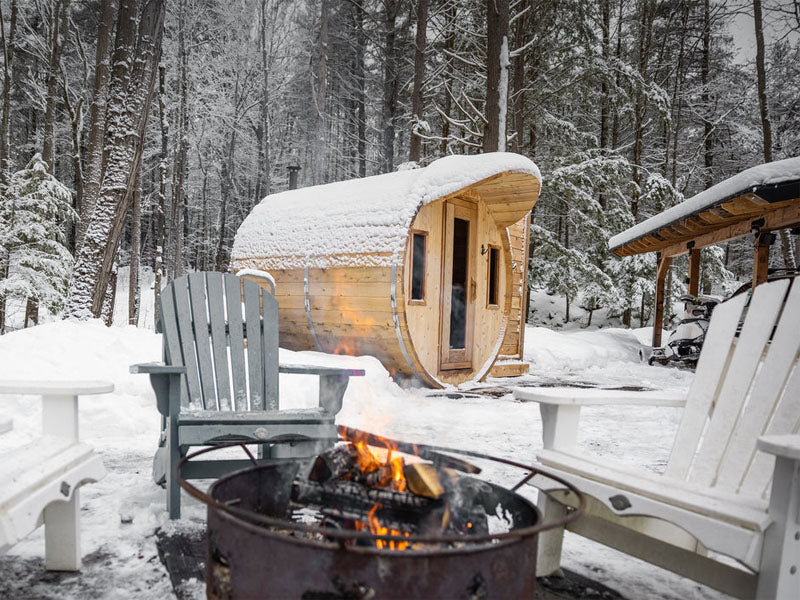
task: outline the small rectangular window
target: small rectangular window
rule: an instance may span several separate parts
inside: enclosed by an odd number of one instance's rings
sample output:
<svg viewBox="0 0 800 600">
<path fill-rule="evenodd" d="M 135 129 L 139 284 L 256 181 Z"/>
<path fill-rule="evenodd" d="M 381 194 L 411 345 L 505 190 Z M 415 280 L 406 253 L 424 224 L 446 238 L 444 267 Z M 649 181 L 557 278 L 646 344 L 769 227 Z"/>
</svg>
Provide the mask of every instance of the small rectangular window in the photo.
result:
<svg viewBox="0 0 800 600">
<path fill-rule="evenodd" d="M 426 233 L 413 233 L 412 246 L 412 264 L 411 287 L 411 301 L 424 301 L 425 260 L 426 238 Z"/>
<path fill-rule="evenodd" d="M 499 248 L 490 247 L 489 250 L 488 297 L 488 305 L 493 306 L 497 306 L 499 303 L 498 299 L 499 283 Z"/>
</svg>

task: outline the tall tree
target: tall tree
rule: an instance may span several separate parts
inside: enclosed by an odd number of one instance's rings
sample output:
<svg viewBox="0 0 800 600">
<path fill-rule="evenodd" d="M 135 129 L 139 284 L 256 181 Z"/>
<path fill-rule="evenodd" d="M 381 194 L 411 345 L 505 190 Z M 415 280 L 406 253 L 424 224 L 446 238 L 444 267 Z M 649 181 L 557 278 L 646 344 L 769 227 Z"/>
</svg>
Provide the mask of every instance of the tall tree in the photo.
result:
<svg viewBox="0 0 800 600">
<path fill-rule="evenodd" d="M 100 0 L 96 48 L 94 78 L 91 104 L 89 114 L 89 128 L 87 136 L 86 166 L 84 176 L 85 185 L 80 215 L 80 224 L 76 245 L 80 246 L 99 193 L 102 176 L 102 164 L 106 126 L 106 107 L 108 95 L 108 88 L 111 69 L 110 60 L 111 42 L 116 12 L 116 0 Z"/>
<path fill-rule="evenodd" d="M 765 50 L 764 46 L 763 23 L 761 0 L 753 0 L 756 46 L 756 63 L 758 96 L 761 121 L 764 163 L 772 162 L 773 158 L 772 151 L 772 130 L 767 101 L 766 86 Z M 790 239 L 785 229 L 781 229 L 779 233 L 781 244 L 782 257 L 785 268 L 794 270 L 796 267 L 794 254 Z"/>
<path fill-rule="evenodd" d="M 60 72 L 61 56 L 62 50 L 68 37 L 70 0 L 58 0 L 54 6 L 52 17 L 53 21 L 52 25 L 50 61 L 48 70 L 46 104 L 44 120 L 42 157 L 49 167 L 51 173 L 55 173 L 55 142 L 54 133 L 56 106 L 59 99 L 58 76 Z"/>
<path fill-rule="evenodd" d="M 487 67 L 486 90 L 486 107 L 485 111 L 486 123 L 483 135 L 483 152 L 505 151 L 506 143 L 506 122 L 508 91 L 509 52 L 508 45 L 509 17 L 509 0 L 487 0 Z"/>
<path fill-rule="evenodd" d="M 107 159 L 99 197 L 87 227 L 86 234 L 79 249 L 71 282 L 67 310 L 68 315 L 77 318 L 99 317 L 110 278 L 127 209 L 134 190 L 134 182 L 141 158 L 144 131 L 150 107 L 164 27 L 165 0 L 143 0 L 140 12 L 136 0 L 121 0 L 120 4 L 109 93 L 107 126 L 108 130 Z"/>
<path fill-rule="evenodd" d="M 412 97 L 412 125 L 410 139 L 409 161 L 419 162 L 421 158 L 422 144 L 421 130 L 424 122 L 423 107 L 423 95 L 422 91 L 425 75 L 425 55 L 427 38 L 428 8 L 428 0 L 417 0 L 415 48 L 414 63 L 414 79 Z"/>
<path fill-rule="evenodd" d="M 402 2 L 398 0 L 383 0 L 383 55 L 384 63 L 383 86 L 383 98 L 381 120 L 381 126 L 383 134 L 382 159 L 382 173 L 394 171 L 395 138 L 397 115 L 398 89 L 398 66 L 397 21 Z"/>
</svg>

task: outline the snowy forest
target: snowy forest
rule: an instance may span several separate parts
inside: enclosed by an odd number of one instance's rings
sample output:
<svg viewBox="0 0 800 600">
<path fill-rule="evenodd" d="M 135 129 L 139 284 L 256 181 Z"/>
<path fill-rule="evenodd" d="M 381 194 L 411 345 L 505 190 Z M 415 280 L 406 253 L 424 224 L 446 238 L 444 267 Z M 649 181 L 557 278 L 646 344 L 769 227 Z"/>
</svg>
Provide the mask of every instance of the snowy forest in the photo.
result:
<svg viewBox="0 0 800 600">
<path fill-rule="evenodd" d="M 119 268 L 129 266 L 130 289 L 139 290 L 138 275 L 152 269 L 156 287 L 189 270 L 227 270 L 233 236 L 245 216 L 265 195 L 288 188 L 290 170 L 303 186 L 378 174 L 429 162 L 445 155 L 507 150 L 531 157 L 543 171 L 543 191 L 532 217 L 529 287 L 548 291 L 588 310 L 607 308 L 629 325 L 646 324 L 653 308 L 655 255 L 617 259 L 608 252 L 607 238 L 754 164 L 800 155 L 800 2 L 793 0 L 596 0 L 125 0 L 0 0 L 2 59 L 2 115 L 0 123 L 0 329 L 36 324 L 43 313 L 110 319 Z M 752 245 L 742 241 L 703 250 L 702 290 L 723 293 L 751 274 Z M 771 251 L 775 266 L 795 267 L 799 239 L 784 231 Z M 667 288 L 673 296 L 682 292 L 685 259 L 674 262 Z M 137 292 L 128 296 L 131 323 L 141 308 Z"/>
</svg>

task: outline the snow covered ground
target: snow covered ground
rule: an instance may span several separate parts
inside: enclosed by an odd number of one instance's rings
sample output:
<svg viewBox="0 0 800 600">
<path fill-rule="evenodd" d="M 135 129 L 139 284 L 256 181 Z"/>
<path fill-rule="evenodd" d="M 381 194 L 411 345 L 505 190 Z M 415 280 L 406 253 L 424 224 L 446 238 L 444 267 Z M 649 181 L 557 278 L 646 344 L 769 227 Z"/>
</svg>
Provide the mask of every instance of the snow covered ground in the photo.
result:
<svg viewBox="0 0 800 600">
<path fill-rule="evenodd" d="M 82 523 L 84 566 L 82 573 L 55 579 L 42 571 L 43 537 L 41 528 L 0 558 L 0 598 L 160 598 L 171 596 L 170 582 L 156 554 L 154 531 L 167 522 L 163 490 L 150 483 L 150 467 L 160 425 L 147 377 L 128 374 L 128 364 L 160 359 L 161 338 L 147 329 L 129 326 L 107 328 L 99 323 L 53 322 L 0 337 L 0 378 L 104 378 L 114 382 L 117 390 L 111 395 L 81 399 L 81 437 L 97 449 L 109 471 L 105 480 L 82 488 Z M 515 402 L 509 393 L 499 398 L 480 394 L 480 389 L 508 385 L 507 380 L 496 380 L 444 394 L 441 390 L 400 389 L 376 359 L 281 351 L 282 361 L 365 368 L 367 377 L 352 378 L 338 422 L 406 440 L 473 449 L 530 462 L 541 442 L 541 422 L 536 404 Z M 612 387 L 629 386 L 685 392 L 692 378 L 689 372 L 638 363 L 639 338 L 649 333 L 610 329 L 590 331 L 556 332 L 540 327 L 528 327 L 525 357 L 533 363 L 531 375 L 517 380 L 518 384 L 533 385 L 563 381 Z M 663 469 L 679 416 L 677 409 L 591 408 L 583 414 L 580 444 L 601 455 L 656 471 Z M 564 566 L 615 588 L 628 598 L 721 598 L 718 593 L 568 533 Z M 14 430 L 0 437 L 0 451 L 19 444 L 39 432 L 41 409 L 36 397 L 0 397 L 0 412 L 14 417 Z M 303 376 L 281 376 L 281 403 L 288 408 L 308 405 L 316 399 L 314 378 Z M 204 522 L 204 507 L 186 498 L 183 520 L 176 526 L 187 527 Z M 490 474 L 503 484 L 515 481 L 520 475 L 496 470 Z M 198 597 L 203 597 L 202 584 L 196 584 Z"/>
</svg>

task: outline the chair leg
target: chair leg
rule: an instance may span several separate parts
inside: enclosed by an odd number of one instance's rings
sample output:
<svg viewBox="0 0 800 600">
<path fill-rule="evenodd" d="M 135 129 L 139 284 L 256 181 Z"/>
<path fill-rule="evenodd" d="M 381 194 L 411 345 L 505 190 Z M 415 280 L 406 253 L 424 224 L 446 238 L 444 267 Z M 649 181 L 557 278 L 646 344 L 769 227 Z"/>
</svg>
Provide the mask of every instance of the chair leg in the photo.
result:
<svg viewBox="0 0 800 600">
<path fill-rule="evenodd" d="M 546 576 L 560 571 L 560 565 L 564 532 L 564 528 L 560 527 L 540 533 L 538 541 L 538 550 L 536 570 L 537 577 Z M 540 490 L 537 505 L 542 515 L 544 522 L 548 522 L 562 518 L 566 515 L 566 507 L 558 501 L 552 499 Z"/>
<path fill-rule="evenodd" d="M 770 498 L 769 513 L 772 523 L 765 533 L 758 583 L 757 599 L 796 599 L 800 585 L 800 461 L 777 455 Z"/>
<path fill-rule="evenodd" d="M 167 507 L 170 519 L 179 519 L 181 514 L 180 501 L 180 487 L 175 472 L 176 466 L 181 459 L 180 447 L 178 442 L 177 427 L 169 427 L 168 432 L 167 448 L 168 456 L 168 469 L 166 475 Z"/>
<path fill-rule="evenodd" d="M 56 571 L 78 571 L 81 567 L 79 516 L 79 490 L 75 488 L 69 501 L 53 501 L 44 510 L 45 536 L 45 565 L 47 570 Z"/>
</svg>

